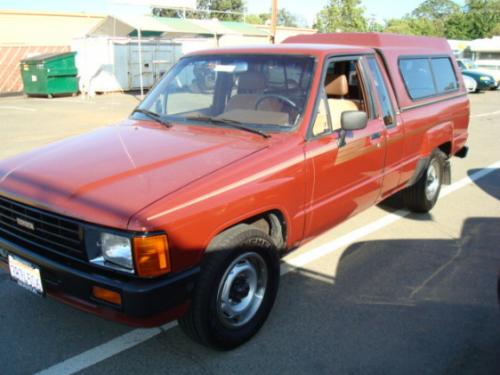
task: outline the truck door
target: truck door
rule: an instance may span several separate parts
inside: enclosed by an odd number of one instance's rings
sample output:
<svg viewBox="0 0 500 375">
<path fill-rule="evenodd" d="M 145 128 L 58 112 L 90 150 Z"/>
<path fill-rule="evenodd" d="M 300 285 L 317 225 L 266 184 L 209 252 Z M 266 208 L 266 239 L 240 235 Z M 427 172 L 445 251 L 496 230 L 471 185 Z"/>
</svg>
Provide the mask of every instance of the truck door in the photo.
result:
<svg viewBox="0 0 500 375">
<path fill-rule="evenodd" d="M 365 60 L 370 77 L 369 81 L 376 100 L 378 117 L 384 124 L 386 137 L 386 156 L 384 174 L 382 186 L 381 197 L 384 198 L 392 193 L 399 185 L 401 170 L 401 165 L 404 153 L 404 128 L 402 123 L 401 116 L 397 115 L 394 109 L 394 97 L 387 82 L 387 76 L 375 56 L 368 56 Z"/>
<path fill-rule="evenodd" d="M 359 211 L 373 204 L 380 195 L 385 156 L 385 125 L 377 115 L 372 97 L 366 84 L 366 77 L 363 73 L 362 57 L 346 57 L 329 60 L 323 73 L 324 83 L 319 94 L 315 120 L 309 130 L 308 140 L 305 145 L 305 154 L 310 203 L 306 228 L 306 236 L 312 236 L 323 231 Z M 367 112 L 369 120 L 365 129 L 347 132 L 344 145 L 341 141 L 340 121 L 342 112 L 354 110 Z"/>
</svg>

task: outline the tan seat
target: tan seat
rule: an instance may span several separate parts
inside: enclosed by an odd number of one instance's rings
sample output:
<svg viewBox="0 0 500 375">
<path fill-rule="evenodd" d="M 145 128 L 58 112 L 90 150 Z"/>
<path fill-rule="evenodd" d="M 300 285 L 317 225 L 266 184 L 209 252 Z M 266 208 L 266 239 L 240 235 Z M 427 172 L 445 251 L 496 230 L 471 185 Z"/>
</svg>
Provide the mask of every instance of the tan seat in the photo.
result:
<svg viewBox="0 0 500 375">
<path fill-rule="evenodd" d="M 225 113 L 234 110 L 255 110 L 256 102 L 265 94 L 263 94 L 266 87 L 266 80 L 264 74 L 257 72 L 245 72 L 240 75 L 238 81 L 238 92 L 236 96 L 231 97 L 226 106 Z M 277 99 L 273 98 L 269 98 L 262 101 L 258 108 L 259 111 L 270 111 L 281 112 L 283 104 Z"/>
<path fill-rule="evenodd" d="M 325 89 L 328 100 L 328 105 L 329 107 L 333 130 L 340 129 L 341 127 L 341 114 L 345 111 L 359 110 L 359 108 L 355 101 L 343 98 L 348 94 L 349 90 L 348 81 L 345 74 L 327 76 L 326 81 Z"/>
</svg>

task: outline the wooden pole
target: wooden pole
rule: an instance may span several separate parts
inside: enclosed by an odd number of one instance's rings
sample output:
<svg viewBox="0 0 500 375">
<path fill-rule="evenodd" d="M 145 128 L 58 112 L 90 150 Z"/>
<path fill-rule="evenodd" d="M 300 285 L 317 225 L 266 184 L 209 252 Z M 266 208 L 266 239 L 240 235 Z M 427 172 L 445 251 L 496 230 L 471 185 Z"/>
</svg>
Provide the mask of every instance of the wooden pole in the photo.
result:
<svg viewBox="0 0 500 375">
<path fill-rule="evenodd" d="M 275 44 L 276 32 L 276 27 L 277 19 L 278 7 L 277 0 L 272 0 L 272 4 L 271 23 L 271 43 Z"/>
</svg>

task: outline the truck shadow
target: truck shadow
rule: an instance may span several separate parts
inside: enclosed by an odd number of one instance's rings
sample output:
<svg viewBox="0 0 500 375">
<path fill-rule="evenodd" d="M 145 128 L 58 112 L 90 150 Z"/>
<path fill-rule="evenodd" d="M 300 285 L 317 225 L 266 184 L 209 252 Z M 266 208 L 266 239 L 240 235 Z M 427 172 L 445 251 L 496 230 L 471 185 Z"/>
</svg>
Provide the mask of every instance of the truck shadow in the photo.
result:
<svg viewBox="0 0 500 375">
<path fill-rule="evenodd" d="M 492 172 L 491 169 L 488 170 L 489 174 L 479 179 L 474 181 L 475 185 L 482 189 L 485 192 L 500 201 L 500 169 L 496 168 Z M 477 173 L 486 169 L 471 169 L 466 172 L 469 177 Z"/>
<path fill-rule="evenodd" d="M 178 329 L 157 337 L 144 350 L 130 353 L 127 357 L 132 363 L 150 355 L 153 362 L 167 372 L 178 366 L 193 371 L 216 372 L 222 368 L 230 368 L 232 373 L 247 373 L 249 368 L 254 373 L 320 373 L 421 374 L 424 368 L 426 373 L 496 373 L 500 367 L 500 330 L 496 286 L 500 255 L 496 244 L 500 243 L 500 218 L 470 218 L 465 221 L 459 238 L 439 239 L 411 239 L 357 242 L 351 245 L 336 259 L 332 256 L 317 262 L 314 267 L 297 269 L 283 278 L 279 298 L 267 324 L 253 340 L 232 352 L 219 353 L 194 345 Z"/>
</svg>

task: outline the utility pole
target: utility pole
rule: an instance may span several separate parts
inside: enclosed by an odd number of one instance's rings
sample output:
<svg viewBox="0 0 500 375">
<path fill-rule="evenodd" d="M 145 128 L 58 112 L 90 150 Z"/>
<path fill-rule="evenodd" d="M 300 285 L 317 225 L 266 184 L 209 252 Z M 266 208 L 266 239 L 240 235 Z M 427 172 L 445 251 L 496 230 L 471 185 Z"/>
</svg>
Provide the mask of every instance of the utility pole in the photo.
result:
<svg viewBox="0 0 500 375">
<path fill-rule="evenodd" d="M 271 23 L 271 43 L 275 44 L 276 32 L 276 27 L 277 19 L 278 7 L 277 0 L 272 0 L 272 4 Z"/>
</svg>

